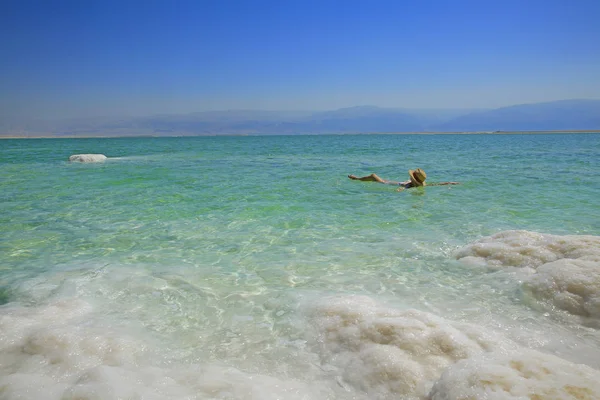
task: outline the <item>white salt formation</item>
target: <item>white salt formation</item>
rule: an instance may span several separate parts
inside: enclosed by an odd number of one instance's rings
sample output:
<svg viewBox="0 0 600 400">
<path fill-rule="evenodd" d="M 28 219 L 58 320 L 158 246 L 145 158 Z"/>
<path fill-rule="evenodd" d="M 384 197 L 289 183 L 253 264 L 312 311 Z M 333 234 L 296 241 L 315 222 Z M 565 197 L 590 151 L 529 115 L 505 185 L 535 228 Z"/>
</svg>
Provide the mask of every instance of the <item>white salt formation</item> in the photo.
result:
<svg viewBox="0 0 600 400">
<path fill-rule="evenodd" d="M 321 301 L 309 312 L 309 320 L 314 329 L 315 341 L 323 363 L 344 379 L 340 384 L 366 392 L 369 399 L 422 399 L 445 368 L 459 360 L 504 346 L 517 346 L 507 341 L 492 335 L 475 326 L 448 321 L 431 314 L 415 310 L 401 310 L 383 307 L 370 298 L 363 296 L 330 297 Z"/>
<path fill-rule="evenodd" d="M 565 236 L 547 235 L 524 231 L 506 231 L 480 240 L 461 249 L 457 254 L 457 258 L 467 263 L 491 266 L 495 268 L 522 267 L 531 269 L 533 274 L 523 283 L 523 290 L 537 299 L 546 301 L 558 308 L 579 316 L 600 319 L 600 236 L 579 236 L 575 235 Z"/>
<path fill-rule="evenodd" d="M 523 288 L 537 298 L 549 301 L 555 306 L 572 314 L 600 319 L 600 262 L 577 259 L 563 259 L 554 262 L 545 264 L 537 268 L 537 273 L 523 283 Z"/>
<path fill-rule="evenodd" d="M 128 327 L 114 321 L 84 300 L 63 297 L 48 304 L 28 307 L 13 302 L 0 306 L 0 398 L 4 400 L 102 400 L 135 399 L 158 400 L 202 399 L 255 400 L 317 400 L 332 399 L 378 400 L 399 399 L 406 400 L 599 399 L 600 371 L 526 349 L 473 325 L 449 321 L 426 312 L 388 308 L 365 296 L 325 297 L 309 306 L 307 316 L 298 320 L 309 340 L 295 340 L 293 356 L 279 366 L 284 369 L 300 358 L 308 357 L 310 364 L 299 370 L 300 374 L 261 372 L 260 367 L 243 371 L 216 359 L 199 365 L 203 356 L 182 357 L 176 343 L 167 344 L 140 327 Z"/>
<path fill-rule="evenodd" d="M 4 400 L 107 400 L 130 399 L 164 400 L 197 399 L 259 400 L 274 400 L 279 399 L 304 400 L 332 398 L 332 393 L 325 387 L 292 379 L 282 379 L 260 374 L 251 374 L 226 366 L 187 364 L 173 363 L 152 354 L 152 350 L 162 348 L 149 342 L 142 343 L 106 326 L 95 328 L 89 325 L 92 309 L 89 304 L 76 300 L 63 300 L 41 307 L 26 307 L 10 304 L 0 307 L 0 398 Z"/>
<path fill-rule="evenodd" d="M 101 154 L 78 154 L 76 155 L 72 155 L 69 157 L 69 161 L 72 162 L 93 163 L 96 162 L 104 162 L 107 158 L 105 155 Z"/>
<path fill-rule="evenodd" d="M 448 368 L 431 390 L 427 400 L 469 400 L 473 399 L 502 400 L 600 400 L 600 372 L 584 365 L 575 364 L 557 357 L 532 350 L 523 350 L 506 355 L 498 353 L 488 354 L 459 362 Z"/>
<path fill-rule="evenodd" d="M 483 263 L 488 266 L 499 268 L 510 266 L 536 268 L 544 264 L 561 259 L 579 259 L 600 262 L 600 236 L 579 236 L 575 235 L 565 236 L 549 235 L 526 231 L 505 231 L 477 241 L 463 248 L 457 253 L 456 258 L 469 263 Z"/>
</svg>

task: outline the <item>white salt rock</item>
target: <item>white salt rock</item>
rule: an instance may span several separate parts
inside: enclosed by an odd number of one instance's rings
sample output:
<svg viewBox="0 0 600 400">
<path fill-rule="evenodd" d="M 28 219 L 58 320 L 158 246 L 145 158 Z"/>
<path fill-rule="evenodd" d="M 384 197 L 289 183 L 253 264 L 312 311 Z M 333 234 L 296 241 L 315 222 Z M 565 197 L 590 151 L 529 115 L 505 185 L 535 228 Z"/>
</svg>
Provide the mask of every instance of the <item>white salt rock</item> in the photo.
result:
<svg viewBox="0 0 600 400">
<path fill-rule="evenodd" d="M 591 400 L 600 399 L 600 372 L 585 365 L 575 364 L 560 358 L 533 350 L 521 350 L 510 354 L 500 353 L 490 353 L 470 359 L 460 361 L 447 369 L 433 387 L 427 398 L 429 400 L 458 400 L 475 399 L 498 400 Z"/>
<path fill-rule="evenodd" d="M 555 306 L 572 314 L 600 319 L 600 262 L 576 259 L 562 259 L 557 261 L 543 265 L 537 269 L 537 273 L 531 276 L 523 285 L 524 290 L 531 294 L 537 299 L 549 301 Z"/>
<path fill-rule="evenodd" d="M 562 236 L 523 231 L 505 231 L 482 239 L 466 246 L 457 253 L 456 257 L 469 266 L 484 266 L 495 269 L 528 268 L 534 273 L 526 279 L 522 286 L 525 293 L 538 300 L 547 301 L 555 307 L 575 315 L 593 319 L 588 321 L 593 323 L 600 319 L 600 236 L 582 235 L 570 235 Z"/>
<path fill-rule="evenodd" d="M 108 400 L 131 399 L 160 400 L 203 399 L 258 400 L 315 400 L 335 397 L 329 386 L 313 382 L 309 383 L 292 378 L 263 375 L 215 365 L 201 365 L 163 361 L 168 360 L 167 353 L 155 355 L 150 349 L 159 349 L 138 334 L 135 339 L 124 331 L 101 327 L 91 323 L 95 317 L 91 305 L 77 299 L 64 299 L 45 305 L 26 307 L 17 303 L 12 303 L 0 307 L 0 400 Z"/>
<path fill-rule="evenodd" d="M 77 155 L 72 155 L 69 157 L 69 161 L 74 162 L 90 163 L 99 162 L 104 162 L 107 158 L 105 155 L 101 154 L 75 154 Z"/>
<path fill-rule="evenodd" d="M 492 268 L 500 268 L 509 266 L 516 267 L 525 267 L 536 268 L 544 264 L 565 258 L 589 260 L 600 262 L 600 236 L 582 235 L 568 235 L 564 236 L 544 234 L 526 231 L 505 231 L 488 237 L 483 238 L 464 247 L 457 252 L 456 258 L 460 260 L 464 259 L 469 265 L 475 264 L 474 260 L 479 259 Z"/>
<path fill-rule="evenodd" d="M 384 307 L 367 296 L 340 296 L 323 299 L 309 311 L 309 322 L 315 331 L 312 339 L 317 347 L 323 364 L 338 371 L 346 384 L 364 392 L 372 399 L 390 399 L 394 398 L 413 399 L 422 399 L 446 367 L 460 360 L 505 346 L 517 346 L 512 343 L 477 326 L 449 321 L 432 314 L 415 310 L 401 310 Z"/>
</svg>

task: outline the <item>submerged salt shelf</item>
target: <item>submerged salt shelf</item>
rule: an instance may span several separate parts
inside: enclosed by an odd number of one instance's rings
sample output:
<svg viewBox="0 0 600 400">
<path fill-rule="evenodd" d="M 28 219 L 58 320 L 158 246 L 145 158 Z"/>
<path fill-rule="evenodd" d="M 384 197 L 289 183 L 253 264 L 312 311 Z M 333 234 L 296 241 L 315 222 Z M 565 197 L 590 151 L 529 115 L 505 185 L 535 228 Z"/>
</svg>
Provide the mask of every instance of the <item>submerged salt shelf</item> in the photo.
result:
<svg viewBox="0 0 600 400">
<path fill-rule="evenodd" d="M 560 400 L 578 392 L 594 398 L 600 395 L 600 371 L 547 353 L 542 349 L 534 350 L 506 335 L 507 331 L 461 321 L 455 321 L 433 313 L 402 306 L 387 296 L 333 295 L 314 291 L 272 292 L 262 289 L 232 292 L 168 271 L 159 273 L 142 268 L 88 266 L 84 269 L 68 268 L 24 282 L 17 290 L 17 300 L 3 306 L 0 318 L 0 384 L 7 399 L 52 399 L 75 398 L 81 399 L 142 397 L 152 399 L 278 399 L 448 399 L 481 398 L 483 392 L 500 399 L 554 393 Z M 556 350 L 564 352 L 574 345 L 584 348 L 594 360 L 600 355 L 597 341 L 585 349 L 585 342 L 558 326 L 548 325 L 544 332 L 567 346 Z M 527 312 L 527 304 L 521 304 L 522 311 Z"/>
<path fill-rule="evenodd" d="M 196 358 L 206 349 L 199 349 L 196 356 L 181 358 L 181 349 L 160 340 L 141 327 L 134 328 L 116 324 L 112 316 L 99 314 L 93 305 L 77 298 L 61 298 L 40 306 L 26 307 L 15 304 L 4 306 L 0 322 L 0 384 L 4 399 L 112 399 L 136 397 L 152 399 L 327 399 L 331 398 L 456 400 L 468 398 L 517 399 L 524 397 L 590 399 L 600 397 L 600 371 L 533 350 L 525 349 L 500 334 L 475 325 L 454 322 L 429 313 L 411 309 L 397 309 L 381 304 L 367 296 L 328 296 L 301 302 L 288 331 L 277 334 L 278 361 L 270 371 L 244 370 L 207 357 Z M 236 346 L 236 341 L 230 341 L 228 346 Z"/>
<path fill-rule="evenodd" d="M 177 270 L 159 272 L 143 268 L 88 266 L 84 268 L 70 267 L 34 277 L 14 289 L 13 301 L 0 308 L 0 385 L 5 399 L 113 399 L 135 397 L 154 399 L 374 399 L 447 400 L 471 398 L 511 399 L 539 395 L 560 399 L 600 397 L 600 371 L 538 350 L 529 349 L 499 329 L 456 320 L 402 305 L 387 296 L 332 295 L 313 291 L 273 292 L 257 286 L 254 290 L 223 291 L 201 279 L 180 275 Z M 525 232 L 502 233 L 496 238 L 543 237 L 543 243 L 569 243 L 569 250 L 586 258 L 592 251 L 596 238 L 551 237 Z M 562 335 L 556 342 L 571 341 L 559 353 L 574 345 L 584 348 L 586 343 L 561 327 L 549 325 L 548 336 Z M 483 239 L 458 253 L 484 254 L 480 244 L 495 239 Z M 596 360 L 599 354 L 596 340 L 586 351 Z M 527 304 L 515 305 L 524 312 Z M 529 259 L 527 266 L 540 264 Z M 519 246 L 507 246 L 517 252 Z"/>
</svg>

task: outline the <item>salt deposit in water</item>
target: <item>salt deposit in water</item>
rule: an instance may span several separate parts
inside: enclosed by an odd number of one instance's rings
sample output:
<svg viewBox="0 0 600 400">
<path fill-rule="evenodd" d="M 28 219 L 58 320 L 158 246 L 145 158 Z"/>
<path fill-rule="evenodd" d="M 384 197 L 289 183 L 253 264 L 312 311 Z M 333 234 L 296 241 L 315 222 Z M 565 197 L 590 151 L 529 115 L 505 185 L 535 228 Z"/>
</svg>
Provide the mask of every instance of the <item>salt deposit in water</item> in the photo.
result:
<svg viewBox="0 0 600 400">
<path fill-rule="evenodd" d="M 308 345 L 295 348 L 299 352 L 311 352 L 320 372 L 296 376 L 257 370 L 245 371 L 215 360 L 206 363 L 188 362 L 169 357 L 169 350 L 142 331 L 137 334 L 129 328 L 114 326 L 88 302 L 71 297 L 52 298 L 43 304 L 26 306 L 16 303 L 0 306 L 0 398 L 5 399 L 60 399 L 107 400 L 128 398 L 159 399 L 304 399 L 373 399 L 438 400 L 479 399 L 490 393 L 496 396 L 489 399 L 508 399 L 541 394 L 543 399 L 599 399 L 600 372 L 559 358 L 519 347 L 513 342 L 482 327 L 448 320 L 429 313 L 410 309 L 397 309 L 382 305 L 370 297 L 350 295 L 318 298 L 300 308 L 303 312 L 295 317 Z M 297 353 L 298 358 L 308 359 L 304 353 Z"/>
<path fill-rule="evenodd" d="M 577 259 L 563 259 L 540 266 L 535 274 L 524 283 L 523 288 L 537 298 L 549 301 L 555 306 L 572 314 L 591 318 L 600 319 L 600 262 Z"/>
<path fill-rule="evenodd" d="M 475 399 L 498 400 L 519 400 L 523 399 L 536 400 L 592 400 L 600 398 L 600 372 L 584 365 L 575 364 L 551 355 L 532 350 L 523 350 L 507 354 L 500 352 L 488 353 L 458 362 L 447 369 L 433 387 L 427 400 L 458 400 Z"/>
<path fill-rule="evenodd" d="M 456 257 L 465 263 L 488 266 L 495 269 L 515 267 L 530 269 L 532 273 L 523 284 L 524 293 L 529 294 L 539 300 L 543 300 L 560 309 L 579 316 L 600 319 L 600 236 L 576 235 L 560 236 L 524 231 L 505 231 L 477 241 L 465 247 L 458 252 Z"/>
<path fill-rule="evenodd" d="M 149 341 L 143 342 L 125 333 L 106 328 L 100 329 L 92 327 L 90 321 L 91 306 L 83 301 L 62 299 L 39 307 L 24 307 L 15 303 L 5 305 L 0 310 L 0 398 L 26 400 L 111 400 L 136 398 L 152 400 L 199 399 L 238 399 L 271 400 L 280 399 L 303 400 L 331 398 L 327 385 L 311 384 L 294 379 L 284 379 L 256 373 L 250 374 L 225 365 L 164 363 L 150 354 L 156 349 Z"/>
<path fill-rule="evenodd" d="M 367 393 L 368 397 L 374 399 L 402 398 L 409 399 L 423 398 L 445 368 L 457 361 L 485 352 L 501 348 L 516 348 L 515 344 L 476 326 L 449 321 L 429 313 L 416 310 L 401 310 L 382 306 L 367 296 L 341 296 L 324 298 L 309 311 L 308 318 L 314 329 L 313 338 L 323 363 L 339 373 L 344 384 Z"/>
<path fill-rule="evenodd" d="M 107 158 L 105 155 L 101 154 L 75 154 L 77 155 L 72 155 L 69 157 L 69 161 L 74 162 L 89 163 L 100 162 L 104 162 Z"/>
<path fill-rule="evenodd" d="M 544 264 L 561 259 L 579 259 L 600 262 L 600 237 L 588 235 L 570 235 L 562 236 L 514 230 L 501 232 L 481 239 L 464 247 L 456 254 L 456 258 L 468 263 L 484 263 L 491 268 L 516 267 L 527 267 L 535 269 Z"/>
</svg>

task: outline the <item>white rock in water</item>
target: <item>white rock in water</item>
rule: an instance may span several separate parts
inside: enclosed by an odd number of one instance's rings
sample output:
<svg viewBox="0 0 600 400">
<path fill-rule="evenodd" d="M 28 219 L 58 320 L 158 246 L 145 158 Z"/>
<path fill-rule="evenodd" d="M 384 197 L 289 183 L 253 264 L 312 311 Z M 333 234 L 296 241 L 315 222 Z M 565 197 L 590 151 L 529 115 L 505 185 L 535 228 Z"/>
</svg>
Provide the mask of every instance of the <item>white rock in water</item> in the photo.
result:
<svg viewBox="0 0 600 400">
<path fill-rule="evenodd" d="M 536 400 L 576 400 L 600 399 L 600 372 L 584 365 L 575 364 L 551 355 L 532 350 L 523 350 L 510 354 L 486 354 L 480 357 L 460 361 L 448 368 L 434 386 L 427 399 L 432 400 L 464 400 L 468 399 L 513 400 L 529 399 Z"/>
<path fill-rule="evenodd" d="M 90 163 L 97 162 L 104 162 L 107 158 L 105 155 L 101 154 L 75 154 L 77 155 L 72 155 L 69 157 L 69 161 L 74 162 Z"/>
</svg>

